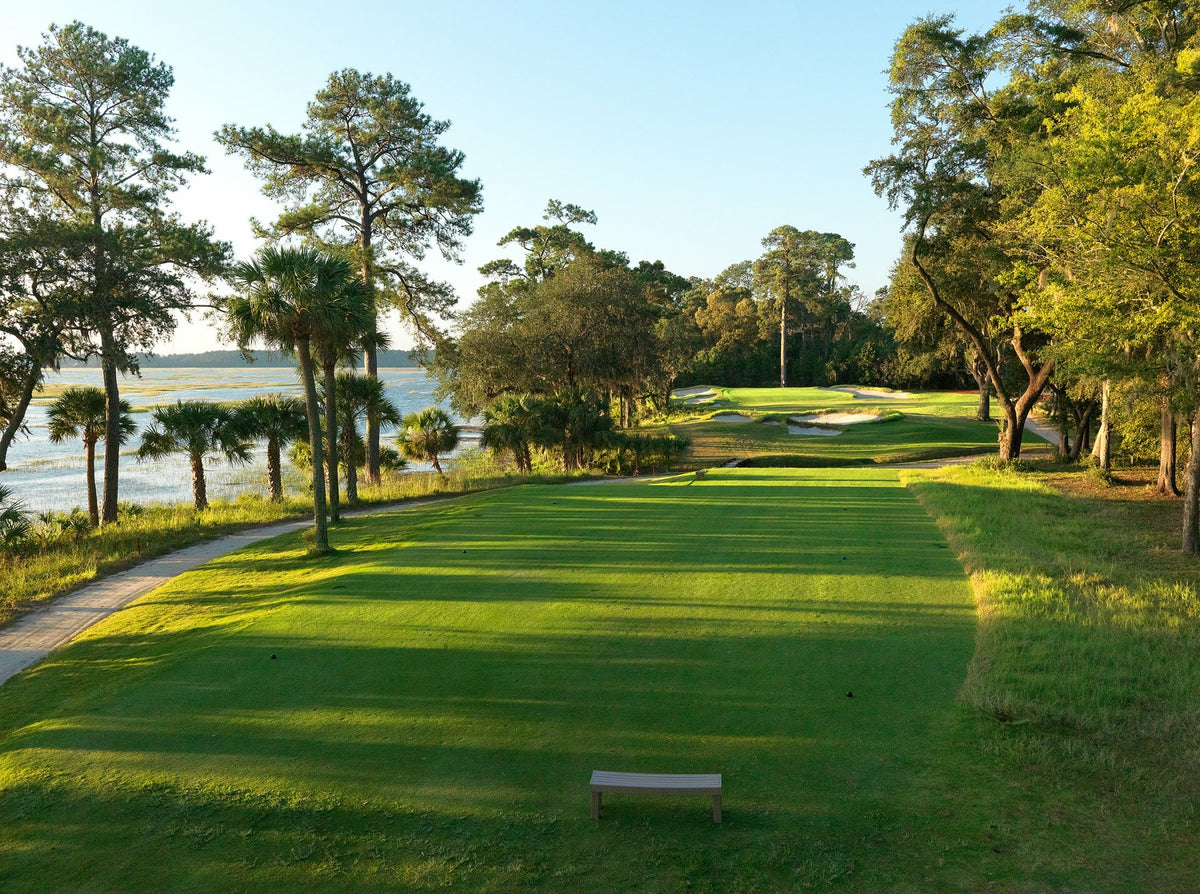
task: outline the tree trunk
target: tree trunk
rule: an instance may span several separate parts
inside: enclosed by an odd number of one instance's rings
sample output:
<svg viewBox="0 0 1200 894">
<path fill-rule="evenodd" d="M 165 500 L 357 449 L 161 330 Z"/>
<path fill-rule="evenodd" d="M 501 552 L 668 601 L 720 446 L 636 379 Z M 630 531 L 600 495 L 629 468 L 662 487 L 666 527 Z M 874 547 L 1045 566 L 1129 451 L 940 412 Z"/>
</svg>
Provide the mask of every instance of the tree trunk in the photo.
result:
<svg viewBox="0 0 1200 894">
<path fill-rule="evenodd" d="M 1156 491 L 1160 493 L 1175 496 L 1181 495 L 1176 482 L 1177 423 L 1168 398 L 1165 394 L 1161 399 L 1160 414 L 1160 459 Z"/>
<path fill-rule="evenodd" d="M 6 458 L 8 450 L 14 438 L 20 430 L 33 395 L 41 376 L 41 369 L 32 369 L 23 384 L 21 394 L 16 405 L 12 409 L 12 415 L 0 436 L 0 472 L 7 470 Z"/>
<path fill-rule="evenodd" d="M 330 521 L 337 524 L 340 520 L 338 459 L 337 440 L 336 399 L 335 393 L 336 383 L 336 366 L 334 362 L 327 361 L 323 363 L 324 369 L 325 395 L 326 399 L 325 416 L 327 454 L 326 458 L 329 504 Z"/>
<path fill-rule="evenodd" d="M 1081 413 L 1077 413 L 1075 417 L 1076 431 L 1076 439 L 1069 452 L 1068 459 L 1073 462 L 1078 461 L 1089 440 L 1091 421 L 1098 407 L 1094 399 L 1088 399 Z"/>
<path fill-rule="evenodd" d="M 281 501 L 283 497 L 281 478 L 281 454 L 279 441 L 275 438 L 268 438 L 267 445 L 267 469 L 269 484 L 270 500 L 275 501 Z"/>
<path fill-rule="evenodd" d="M 632 388 L 625 387 L 621 389 L 619 397 L 620 405 L 621 427 L 625 429 L 629 429 L 633 427 L 635 423 L 636 409 L 636 401 L 634 397 Z"/>
<path fill-rule="evenodd" d="M 986 367 L 981 368 L 981 364 L 973 363 L 970 366 L 970 372 L 977 385 L 979 395 L 975 419 L 981 421 L 991 421 L 990 399 L 991 395 L 990 386 L 987 375 Z"/>
<path fill-rule="evenodd" d="M 999 460 L 1007 462 L 1019 458 L 1024 427 L 1025 417 L 1018 418 L 1015 407 L 1007 402 L 1003 402 L 1005 421 L 999 436 Z"/>
<path fill-rule="evenodd" d="M 1027 383 L 1024 392 L 1014 400 L 1004 383 L 999 366 L 998 354 L 982 333 L 950 302 L 946 300 L 920 259 L 919 253 L 928 223 L 928 218 L 922 220 L 910 254 L 910 259 L 933 301 L 946 311 L 971 341 L 976 351 L 977 360 L 986 366 L 989 382 L 1004 408 L 1005 424 L 1000 436 L 1000 459 L 1006 461 L 1019 459 L 1024 428 L 1027 417 L 1052 375 L 1056 362 L 1052 359 L 1042 362 L 1040 368 L 1025 350 L 1021 326 L 1014 319 L 1009 342 L 1024 371 Z"/>
<path fill-rule="evenodd" d="M 1069 428 L 1069 413 L 1067 405 L 1067 397 L 1063 391 L 1055 391 L 1055 414 L 1058 425 L 1059 435 L 1059 442 L 1057 446 L 1058 461 L 1065 461 L 1069 459 L 1071 454 L 1071 444 Z"/>
<path fill-rule="evenodd" d="M 1191 419 L 1190 446 L 1190 453 L 1185 475 L 1182 547 L 1184 553 L 1194 555 L 1200 552 L 1200 475 L 1200 408 L 1198 408 Z"/>
<path fill-rule="evenodd" d="M 314 506 L 314 519 L 315 549 L 319 552 L 328 552 L 329 546 L 326 512 L 324 470 L 324 461 L 319 411 L 312 358 L 309 343 L 301 339 L 297 345 L 298 354 L 305 392 L 306 412 L 308 422 L 311 451 L 312 477 L 312 486 Z"/>
<path fill-rule="evenodd" d="M 373 314 L 376 313 L 375 302 L 375 274 L 372 255 L 372 222 L 369 207 L 362 207 L 359 234 L 361 261 L 360 277 L 368 292 Z M 368 484 L 377 485 L 381 482 L 380 465 L 380 421 L 377 409 L 368 409 L 365 428 L 365 477 Z M 365 347 L 364 356 L 365 374 L 371 378 L 378 378 L 378 362 L 376 345 L 373 337 Z M 353 499 L 350 495 L 348 483 L 348 498 Z M 375 334 L 373 324 L 371 336 Z"/>
<path fill-rule="evenodd" d="M 1107 470 L 1111 468 L 1111 413 L 1110 384 L 1108 380 L 1103 380 L 1101 388 L 1101 414 L 1099 427 L 1091 454 L 1101 468 Z"/>
<path fill-rule="evenodd" d="M 121 440 L 120 420 L 121 416 L 119 387 L 117 378 L 115 338 L 111 330 L 106 328 L 101 332 L 103 384 L 106 396 L 106 416 L 102 523 L 116 522 L 118 514 L 118 483 Z"/>
<path fill-rule="evenodd" d="M 380 465 L 380 424 L 378 410 L 369 408 L 366 417 L 364 438 L 365 456 L 365 477 L 368 484 L 377 485 L 381 482 Z M 376 346 L 372 343 L 368 345 L 365 351 L 365 374 L 372 378 L 378 378 L 378 362 Z"/>
<path fill-rule="evenodd" d="M 786 326 L 787 322 L 786 305 L 786 297 L 780 300 L 781 310 L 780 337 L 780 388 L 786 387 Z"/>
<path fill-rule="evenodd" d="M 348 426 L 343 429 L 343 458 L 345 463 L 346 485 L 346 499 L 349 504 L 358 501 L 356 459 L 355 455 L 354 444 L 356 433 L 355 429 Z"/>
<path fill-rule="evenodd" d="M 192 454 L 190 458 L 195 510 L 202 511 L 208 508 L 208 504 L 202 454 Z"/>
<path fill-rule="evenodd" d="M 99 526 L 99 512 L 96 483 L 95 468 L 95 440 L 88 437 L 85 441 L 86 469 L 86 476 L 88 507 L 89 518 L 93 526 Z"/>
<path fill-rule="evenodd" d="M 91 236 L 94 268 L 91 286 L 93 307 L 99 318 L 97 324 L 101 345 L 101 364 L 106 404 L 105 454 L 104 458 L 102 524 L 116 521 L 118 516 L 118 486 L 121 437 L 121 411 L 117 369 L 118 347 L 115 336 L 112 303 L 114 298 L 106 250 L 101 193 L 94 181 L 89 191 Z M 98 144 L 94 123 L 90 133 L 89 145 L 94 147 Z"/>
<path fill-rule="evenodd" d="M 1004 398 L 1002 389 L 998 381 L 998 370 L 995 375 L 989 372 L 993 387 L 1002 398 L 1002 403 L 1005 409 L 1006 425 L 1001 437 L 1001 459 L 1006 461 L 1019 460 L 1026 421 L 1046 385 L 1053 370 L 1053 361 L 1047 361 L 1038 372 L 1032 373 L 1032 365 L 1027 365 L 1028 383 L 1023 393 L 1014 401 Z M 1019 336 L 1014 341 L 1019 341 Z"/>
</svg>

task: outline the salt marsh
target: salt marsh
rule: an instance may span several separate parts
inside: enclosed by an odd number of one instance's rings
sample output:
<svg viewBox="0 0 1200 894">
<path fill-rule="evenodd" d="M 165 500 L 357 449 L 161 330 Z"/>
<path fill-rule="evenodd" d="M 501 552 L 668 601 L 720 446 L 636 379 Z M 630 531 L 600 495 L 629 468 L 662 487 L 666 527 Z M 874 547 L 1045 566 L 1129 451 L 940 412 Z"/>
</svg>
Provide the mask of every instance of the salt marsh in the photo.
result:
<svg viewBox="0 0 1200 894">
<path fill-rule="evenodd" d="M 121 379 L 121 396 L 129 401 L 138 430 L 121 451 L 120 500 L 138 503 L 180 503 L 191 500 L 191 477 L 186 458 L 181 455 L 155 461 L 137 462 L 135 454 L 141 430 L 150 424 L 150 410 L 157 405 L 182 400 L 236 401 L 273 392 L 302 395 L 302 389 L 295 371 L 287 367 L 240 367 L 232 368 L 146 368 L 140 377 L 126 376 Z M 0 479 L 30 511 L 67 510 L 86 503 L 85 462 L 82 441 L 50 442 L 48 434 L 48 409 L 53 400 L 64 388 L 74 385 L 102 386 L 99 368 L 72 368 L 49 374 L 43 392 L 37 396 L 27 412 L 28 438 L 18 438 L 9 450 L 8 467 Z M 265 450 L 258 448 L 249 467 L 233 467 L 218 459 L 206 463 L 210 499 L 231 499 L 242 493 L 265 493 Z M 388 368 L 379 370 L 388 395 L 403 415 L 436 403 L 433 383 L 421 368 Z M 303 478 L 285 459 L 285 488 L 298 493 L 304 486 Z M 103 444 L 98 447 L 97 470 L 101 475 Z"/>
</svg>

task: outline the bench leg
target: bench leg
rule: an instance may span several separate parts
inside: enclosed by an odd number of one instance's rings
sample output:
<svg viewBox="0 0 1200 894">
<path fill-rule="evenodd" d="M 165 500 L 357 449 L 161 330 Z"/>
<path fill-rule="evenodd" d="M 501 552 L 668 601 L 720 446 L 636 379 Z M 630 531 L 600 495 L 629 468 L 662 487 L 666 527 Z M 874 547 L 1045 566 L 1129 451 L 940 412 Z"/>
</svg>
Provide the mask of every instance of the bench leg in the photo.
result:
<svg viewBox="0 0 1200 894">
<path fill-rule="evenodd" d="M 598 820 L 600 816 L 601 801 L 602 793 L 598 791 L 591 791 L 591 818 L 594 820 Z"/>
<path fill-rule="evenodd" d="M 721 796 L 718 794 L 713 796 L 713 817 L 715 823 L 722 823 Z"/>
</svg>

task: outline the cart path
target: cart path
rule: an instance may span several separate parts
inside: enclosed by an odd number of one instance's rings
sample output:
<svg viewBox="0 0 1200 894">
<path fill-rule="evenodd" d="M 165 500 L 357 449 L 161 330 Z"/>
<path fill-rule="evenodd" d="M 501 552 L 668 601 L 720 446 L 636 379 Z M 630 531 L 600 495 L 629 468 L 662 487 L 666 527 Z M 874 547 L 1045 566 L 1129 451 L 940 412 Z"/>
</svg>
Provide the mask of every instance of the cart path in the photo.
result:
<svg viewBox="0 0 1200 894">
<path fill-rule="evenodd" d="M 312 518 L 306 518 L 247 529 L 175 551 L 98 580 L 29 612 L 11 625 L 0 630 L 0 685 L 111 614 L 176 577 L 209 561 L 255 543 L 312 526 Z M 342 512 L 343 519 L 422 506 L 462 496 L 455 494 L 437 498 L 414 500 Z"/>
<path fill-rule="evenodd" d="M 0 685 L 112 613 L 177 576 L 211 560 L 251 544 L 310 526 L 312 520 L 295 520 L 265 527 L 246 530 L 178 550 L 106 577 L 34 610 L 0 631 Z"/>
</svg>

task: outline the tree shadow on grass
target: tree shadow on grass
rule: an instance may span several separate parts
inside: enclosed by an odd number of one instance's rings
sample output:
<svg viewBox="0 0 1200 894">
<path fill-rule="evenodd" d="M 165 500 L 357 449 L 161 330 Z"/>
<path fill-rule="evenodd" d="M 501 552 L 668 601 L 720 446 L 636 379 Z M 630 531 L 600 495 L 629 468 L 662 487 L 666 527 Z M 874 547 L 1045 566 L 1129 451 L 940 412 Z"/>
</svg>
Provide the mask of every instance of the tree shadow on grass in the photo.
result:
<svg viewBox="0 0 1200 894">
<path fill-rule="evenodd" d="M 92 888 L 163 887 L 160 865 L 170 866 L 177 887 L 467 888 L 585 890 L 776 888 L 858 879 L 865 890 L 886 888 L 893 844 L 925 833 L 906 795 L 921 771 L 948 747 L 942 733 L 972 647 L 974 619 L 962 574 L 926 519 L 899 487 L 812 483 L 788 489 L 777 474 L 641 499 L 631 488 L 592 494 L 550 489 L 348 524 L 338 530 L 348 550 L 317 569 L 267 544 L 217 563 L 139 606 L 159 627 L 111 624 L 56 655 L 50 663 L 7 684 L 1 698 L 0 811 L 19 818 L 5 833 L 21 869 L 0 870 L 0 880 L 76 887 L 85 865 Z M 714 827 L 703 801 L 609 798 L 603 823 L 588 822 L 586 782 L 592 769 L 724 773 L 727 823 Z M 841 560 L 841 534 L 882 544 Z"/>
<path fill-rule="evenodd" d="M 134 865 L 152 881 L 157 870 L 128 851 L 119 830 L 136 828 L 138 848 L 175 861 L 178 878 L 204 886 L 228 877 L 216 854 L 253 880 L 260 866 L 288 865 L 289 843 L 309 841 L 353 878 L 369 864 L 345 866 L 367 846 L 379 853 L 391 872 L 419 872 L 419 853 L 440 852 L 449 840 L 472 861 L 443 866 L 449 880 L 492 888 L 506 884 L 510 850 L 540 854 L 524 871 L 554 888 L 552 877 L 587 878 L 595 871 L 620 888 L 808 873 L 815 849 L 853 865 L 863 862 L 862 842 L 905 819 L 887 805 L 931 752 L 971 648 L 972 619 L 963 611 L 926 630 L 921 644 L 870 625 L 713 641 L 672 637 L 669 621 L 654 625 L 652 642 L 635 641 L 615 629 L 587 636 L 497 634 L 490 644 L 370 649 L 303 636 L 266 638 L 249 634 L 207 643 L 177 633 L 173 661 L 150 676 L 107 665 L 113 685 L 103 696 L 60 712 L 7 740 L 7 762 L 24 768 L 0 793 L 0 805 L 19 821 L 5 832 L 27 869 L 52 879 L 64 864 L 62 848 L 91 851 L 90 871 L 103 888 Z M 586 821 L 588 776 L 593 769 L 725 773 L 725 828 L 713 829 L 704 800 L 609 798 L 601 826 Z M 320 880 L 321 859 L 306 856 L 280 876 Z M 73 648 L 76 662 L 122 644 L 99 641 Z M 682 841 L 713 848 L 701 870 Z"/>
<path fill-rule="evenodd" d="M 710 891 L 823 886 L 869 867 L 872 851 L 884 852 L 896 818 L 877 813 L 861 825 L 871 830 L 865 840 L 852 841 L 802 803 L 760 817 L 730 806 L 722 826 L 712 823 L 705 799 L 609 799 L 601 823 L 588 819 L 586 781 L 573 786 L 571 804 L 550 812 L 533 812 L 504 804 L 489 812 L 409 808 L 378 798 L 355 801 L 319 794 L 253 791 L 219 786 L 182 786 L 167 780 L 145 780 L 136 787 L 102 790 L 62 782 L 52 787 L 22 785 L 4 791 L 7 830 L 21 847 L 0 871 L 0 881 L 34 877 L 45 890 L 294 890 L 306 888 L 339 891 L 456 890 L 691 890 Z M 116 865 L 132 836 L 151 858 Z M 91 834 L 64 838 L 57 811 L 46 813 L 47 806 L 60 807 L 74 819 L 70 829 Z"/>
</svg>

